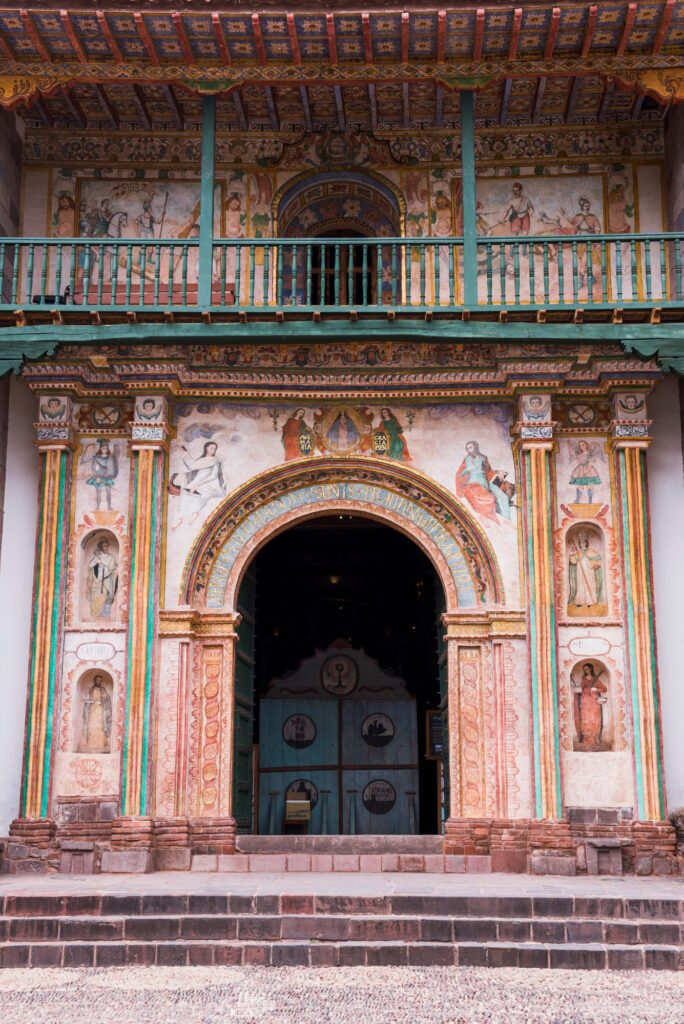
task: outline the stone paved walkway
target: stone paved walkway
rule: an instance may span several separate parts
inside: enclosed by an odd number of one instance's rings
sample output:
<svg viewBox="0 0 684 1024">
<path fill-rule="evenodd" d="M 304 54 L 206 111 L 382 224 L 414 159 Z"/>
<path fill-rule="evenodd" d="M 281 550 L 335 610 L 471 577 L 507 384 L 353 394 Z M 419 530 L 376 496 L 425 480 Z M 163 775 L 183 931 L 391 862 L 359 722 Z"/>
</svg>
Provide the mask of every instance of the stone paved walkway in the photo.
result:
<svg viewBox="0 0 684 1024">
<path fill-rule="evenodd" d="M 460 896 L 573 896 L 666 899 L 684 899 L 684 878 L 584 876 L 572 877 L 515 875 L 502 873 L 477 875 L 408 873 L 285 873 L 277 874 L 166 872 L 148 874 L 125 875 L 121 874 L 34 876 L 24 875 L 0 876 L 0 898 L 7 895 L 111 894 L 162 894 L 229 893 L 239 895 L 264 894 L 300 894 L 378 896 L 398 894 Z"/>
<path fill-rule="evenodd" d="M 505 970 L 462 968 L 341 968 L 330 970 L 299 968 L 130 968 L 94 970 L 7 970 L 0 973 L 0 1019 L 6 1024 L 189 1024 L 426 1024 L 684 1024 L 684 975 L 661 972 L 631 973 Z"/>
</svg>

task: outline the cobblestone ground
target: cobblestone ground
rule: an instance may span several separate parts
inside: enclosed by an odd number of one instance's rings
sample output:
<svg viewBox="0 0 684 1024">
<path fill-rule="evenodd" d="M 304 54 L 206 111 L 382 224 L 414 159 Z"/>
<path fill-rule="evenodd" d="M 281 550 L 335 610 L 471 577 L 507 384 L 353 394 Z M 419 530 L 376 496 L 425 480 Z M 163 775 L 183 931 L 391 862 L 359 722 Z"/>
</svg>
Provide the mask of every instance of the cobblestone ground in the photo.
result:
<svg viewBox="0 0 684 1024">
<path fill-rule="evenodd" d="M 221 968 L 154 968 L 133 967 L 95 970 L 5 970 L 0 973 L 0 1022 L 8 1024 L 214 1024 L 454 1024 L 684 1024 L 684 975 L 664 972 L 627 973 L 439 968 Z"/>
</svg>

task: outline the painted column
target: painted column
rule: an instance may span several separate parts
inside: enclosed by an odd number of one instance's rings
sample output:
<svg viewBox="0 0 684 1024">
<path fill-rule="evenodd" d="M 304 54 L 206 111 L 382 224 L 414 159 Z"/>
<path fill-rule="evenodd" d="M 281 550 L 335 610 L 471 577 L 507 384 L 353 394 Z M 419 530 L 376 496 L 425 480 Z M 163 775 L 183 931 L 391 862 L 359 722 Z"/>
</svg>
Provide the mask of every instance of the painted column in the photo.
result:
<svg viewBox="0 0 684 1024">
<path fill-rule="evenodd" d="M 665 813 L 661 759 L 661 741 L 659 717 L 659 697 L 656 668 L 651 559 L 648 519 L 646 467 L 645 453 L 650 443 L 645 394 L 623 391 L 612 395 L 612 445 L 614 453 L 618 500 L 622 570 L 622 599 L 627 647 L 627 670 L 633 734 L 636 816 L 640 820 L 661 820 Z"/>
<path fill-rule="evenodd" d="M 74 441 L 71 423 L 71 401 L 60 396 L 57 402 L 53 399 L 41 398 L 37 434 L 37 446 L 41 454 L 38 528 L 35 566 L 34 597 L 23 779 L 21 798 L 21 817 L 27 819 L 48 818 L 50 811 L 51 774 L 53 766 L 63 630 L 66 570 L 69 524 L 69 492 Z"/>
<path fill-rule="evenodd" d="M 212 299 L 212 282 L 214 215 L 215 165 L 216 97 L 204 95 L 202 99 L 201 189 L 200 200 L 199 250 L 198 269 L 199 276 L 198 285 L 198 304 L 202 307 L 210 307 Z"/>
<path fill-rule="evenodd" d="M 150 756 L 152 736 L 151 728 L 156 664 L 156 640 L 160 583 L 159 579 L 163 482 L 167 432 L 167 405 L 164 397 L 140 396 L 136 398 L 134 420 L 132 424 L 131 563 L 127 666 L 126 710 L 122 776 L 122 815 L 129 817 L 144 817 L 150 814 Z"/>
<path fill-rule="evenodd" d="M 519 455 L 523 526 L 523 561 L 525 574 L 531 690 L 534 817 L 544 819 L 559 819 L 562 815 L 558 711 L 556 636 L 553 575 L 551 454 L 553 449 L 553 423 L 551 417 L 551 394 L 535 392 L 517 395 L 518 419 L 515 427 Z"/>
<path fill-rule="evenodd" d="M 471 91 L 461 91 L 460 96 L 461 124 L 461 159 L 463 206 L 463 244 L 464 280 L 464 303 L 466 307 L 476 307 L 478 302 L 477 246 L 476 195 L 474 120 L 475 93 Z"/>
</svg>

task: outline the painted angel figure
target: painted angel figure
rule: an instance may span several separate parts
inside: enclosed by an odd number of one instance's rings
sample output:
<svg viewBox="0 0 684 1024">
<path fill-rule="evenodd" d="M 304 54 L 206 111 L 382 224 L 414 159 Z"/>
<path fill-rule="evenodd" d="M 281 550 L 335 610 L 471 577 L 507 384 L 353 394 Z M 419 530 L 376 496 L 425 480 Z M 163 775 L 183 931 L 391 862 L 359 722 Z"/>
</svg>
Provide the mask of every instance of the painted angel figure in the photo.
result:
<svg viewBox="0 0 684 1024">
<path fill-rule="evenodd" d="M 601 456 L 600 445 L 596 442 L 591 442 L 585 439 L 581 439 L 576 442 L 571 440 L 570 445 L 573 456 L 577 460 L 572 469 L 569 484 L 576 489 L 576 504 L 593 502 L 593 488 L 602 484 L 596 462 Z"/>
<path fill-rule="evenodd" d="M 200 515 L 203 509 L 214 499 L 219 499 L 225 496 L 227 492 L 222 459 L 218 452 L 217 442 L 210 440 L 204 443 L 201 454 L 194 457 L 184 445 L 183 472 L 173 474 L 169 483 L 169 493 L 181 496 L 181 511 L 186 504 L 190 513 L 188 522 L 194 523 Z M 179 526 L 186 516 L 182 510 L 174 526 Z"/>
<path fill-rule="evenodd" d="M 90 473 L 85 483 L 94 488 L 96 497 L 96 510 L 101 509 L 102 497 L 104 493 L 107 509 L 112 510 L 112 500 L 111 495 L 119 469 L 118 449 L 116 445 L 110 446 L 106 438 L 98 438 L 95 443 L 90 443 L 85 446 L 80 460 L 81 464 L 89 462 L 90 466 Z"/>
</svg>

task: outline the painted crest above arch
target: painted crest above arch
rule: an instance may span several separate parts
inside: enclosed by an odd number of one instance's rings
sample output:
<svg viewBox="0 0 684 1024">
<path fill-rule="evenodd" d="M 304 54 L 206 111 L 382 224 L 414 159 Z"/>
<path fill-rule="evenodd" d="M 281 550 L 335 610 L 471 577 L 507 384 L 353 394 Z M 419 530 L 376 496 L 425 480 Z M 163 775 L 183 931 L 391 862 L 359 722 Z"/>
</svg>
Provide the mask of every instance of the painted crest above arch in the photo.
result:
<svg viewBox="0 0 684 1024">
<path fill-rule="evenodd" d="M 447 612 L 504 604 L 503 586 L 496 558 L 482 530 L 455 497 L 411 468 L 376 464 L 376 460 L 361 458 L 323 458 L 312 464 L 299 462 L 275 468 L 248 482 L 213 513 L 197 539 L 185 564 L 180 603 L 215 609 L 233 610 L 242 576 L 253 556 L 272 536 L 300 520 L 343 512 L 374 518 L 408 535 L 424 550 L 437 571 L 445 593 Z"/>
</svg>

